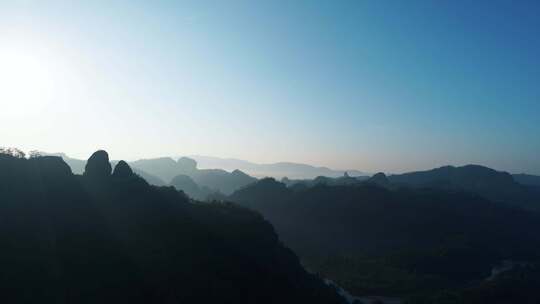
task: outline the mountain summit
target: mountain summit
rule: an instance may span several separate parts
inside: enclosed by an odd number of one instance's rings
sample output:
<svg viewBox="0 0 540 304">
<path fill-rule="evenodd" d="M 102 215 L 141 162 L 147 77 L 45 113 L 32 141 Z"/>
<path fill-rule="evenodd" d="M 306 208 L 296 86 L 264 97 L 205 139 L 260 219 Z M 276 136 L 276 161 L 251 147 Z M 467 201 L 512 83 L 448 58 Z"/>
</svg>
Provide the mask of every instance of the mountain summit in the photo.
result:
<svg viewBox="0 0 540 304">
<path fill-rule="evenodd" d="M 90 177 L 105 177 L 110 175 L 112 169 L 111 165 L 109 161 L 109 157 L 107 151 L 100 150 L 93 153 L 88 160 L 86 164 L 85 169 L 84 175 Z"/>
<path fill-rule="evenodd" d="M 270 303 L 320 303 L 341 304 L 344 300 L 320 279 L 304 270 L 295 254 L 281 244 L 272 226 L 257 213 L 233 204 L 191 203 L 186 196 L 170 187 L 154 187 L 132 174 L 127 163 L 119 161 L 111 178 L 111 168 L 106 151 L 98 151 L 89 158 L 84 175 L 74 175 L 67 164 L 59 157 L 46 156 L 28 159 L 0 154 L 0 255 L 2 298 L 7 303 Z"/>
</svg>

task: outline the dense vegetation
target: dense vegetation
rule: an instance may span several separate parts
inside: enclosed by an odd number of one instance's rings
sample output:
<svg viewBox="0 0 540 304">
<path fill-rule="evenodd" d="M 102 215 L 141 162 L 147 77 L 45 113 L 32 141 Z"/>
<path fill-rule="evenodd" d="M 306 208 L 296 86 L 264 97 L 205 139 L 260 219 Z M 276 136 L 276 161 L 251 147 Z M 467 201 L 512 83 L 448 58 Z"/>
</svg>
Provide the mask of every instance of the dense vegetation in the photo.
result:
<svg viewBox="0 0 540 304">
<path fill-rule="evenodd" d="M 191 159 L 183 158 L 175 163 L 170 187 L 153 187 L 138 175 L 153 179 L 151 175 L 140 169 L 133 169 L 125 162 L 109 162 L 106 152 L 98 151 L 86 162 L 68 160 L 68 164 L 84 175 L 74 175 L 60 157 L 32 155 L 28 160 L 21 152 L 5 151 L 0 156 L 0 257 L 3 269 L 0 279 L 6 299 L 18 302 L 94 302 L 293 303 L 339 303 L 343 300 L 318 277 L 329 278 L 355 295 L 380 295 L 400 298 L 411 304 L 436 303 L 539 303 L 536 288 L 540 282 L 540 214 L 529 210 L 537 209 L 537 187 L 514 176 L 477 166 L 449 167 L 388 177 L 380 172 L 368 180 L 346 175 L 337 178 L 319 177 L 312 180 L 264 179 L 256 182 L 239 171 L 199 170 Z M 180 189 L 199 199 L 211 197 L 226 201 L 224 195 L 198 183 L 191 177 L 198 175 L 229 189 L 246 185 L 227 198 L 258 212 L 230 203 L 201 203 L 188 198 Z M 259 212 L 275 226 L 280 238 L 300 255 L 304 266 L 315 275 L 307 273 L 294 253 L 282 245 L 272 227 Z M 190 175 L 176 173 L 179 167 Z"/>
<path fill-rule="evenodd" d="M 334 281 L 356 295 L 376 295 L 397 296 L 419 300 L 446 292 L 460 295 L 459 301 L 463 301 L 460 293 L 469 287 L 488 288 L 478 284 L 490 277 L 492 268 L 506 260 L 525 261 L 534 265 L 540 256 L 540 218 L 538 214 L 503 204 L 491 202 L 477 195 L 455 190 L 401 188 L 389 189 L 376 185 L 372 181 L 358 184 L 330 186 L 320 184 L 307 187 L 287 186 L 272 179 L 264 179 L 233 194 L 230 199 L 261 212 L 274 226 L 284 241 L 299 254 L 307 267 Z"/>
<path fill-rule="evenodd" d="M 136 175 L 125 162 L 119 162 L 113 172 L 105 151 L 97 151 L 89 160 L 82 176 L 74 175 L 61 158 L 48 156 L 27 159 L 20 156 L 0 154 L 0 251 L 2 298 L 6 303 L 339 303 L 343 300 L 316 276 L 309 274 L 302 268 L 296 255 L 281 244 L 271 225 L 256 213 L 232 204 L 203 204 L 192 201 L 172 187 L 153 187 Z"/>
</svg>

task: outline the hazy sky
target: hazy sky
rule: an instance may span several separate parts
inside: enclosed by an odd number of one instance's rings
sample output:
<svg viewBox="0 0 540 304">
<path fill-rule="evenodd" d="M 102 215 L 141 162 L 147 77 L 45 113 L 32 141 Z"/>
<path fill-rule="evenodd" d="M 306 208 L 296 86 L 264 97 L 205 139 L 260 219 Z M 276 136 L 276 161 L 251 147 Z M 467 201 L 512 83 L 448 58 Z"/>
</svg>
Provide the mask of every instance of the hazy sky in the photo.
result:
<svg viewBox="0 0 540 304">
<path fill-rule="evenodd" d="M 196 154 L 241 158 L 258 162 L 292 161 L 367 171 L 398 172 L 444 165 L 475 163 L 513 172 L 540 173 L 540 1 L 409 1 L 80 1 L 0 1 L 0 145 L 55 152 L 62 151 L 74 157 L 86 158 L 94 149 L 105 148 L 114 159 Z"/>
</svg>

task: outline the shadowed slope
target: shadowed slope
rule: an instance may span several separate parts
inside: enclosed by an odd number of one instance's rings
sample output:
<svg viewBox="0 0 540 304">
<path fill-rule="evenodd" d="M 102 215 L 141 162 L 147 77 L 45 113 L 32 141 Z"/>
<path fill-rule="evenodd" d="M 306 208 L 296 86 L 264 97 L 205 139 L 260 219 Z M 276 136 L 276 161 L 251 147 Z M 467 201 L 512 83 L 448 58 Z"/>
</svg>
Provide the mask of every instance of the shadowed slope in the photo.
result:
<svg viewBox="0 0 540 304">
<path fill-rule="evenodd" d="M 476 195 L 461 191 L 404 188 L 390 190 L 375 184 L 387 184 L 383 175 L 379 175 L 362 185 L 338 186 L 317 185 L 310 187 L 288 187 L 272 179 L 265 179 L 235 192 L 228 199 L 258 211 L 273 224 L 286 245 L 294 249 L 310 268 L 337 282 L 355 295 L 370 294 L 396 295 L 400 296 L 449 288 L 465 287 L 490 275 L 492 267 L 504 260 L 540 262 L 540 215 L 504 204 L 494 203 Z"/>
<path fill-rule="evenodd" d="M 397 175 L 392 175 L 388 177 L 389 181 L 395 185 L 407 186 L 418 188 L 432 188 L 436 189 L 466 191 L 477 194 L 485 198 L 496 202 L 500 202 L 533 210 L 540 210 L 540 195 L 532 189 L 516 182 L 510 173 L 501 172 L 485 167 L 477 165 L 468 165 L 460 167 L 447 166 L 426 171 L 413 172 Z"/>
<path fill-rule="evenodd" d="M 58 157 L 40 157 L 27 160 L 0 154 L 0 259 L 3 269 L 0 281 L 3 287 L 3 300 L 12 303 L 30 302 L 79 303 L 308 303 L 340 303 L 341 299 L 320 280 L 304 271 L 295 255 L 280 244 L 272 226 L 256 213 L 231 204 L 193 204 L 181 193 L 170 187 L 153 187 L 131 172 L 127 164 L 120 162 L 112 175 L 105 152 L 98 152 L 92 156 L 87 165 L 89 171 L 82 176 L 73 175 L 67 165 Z"/>
</svg>

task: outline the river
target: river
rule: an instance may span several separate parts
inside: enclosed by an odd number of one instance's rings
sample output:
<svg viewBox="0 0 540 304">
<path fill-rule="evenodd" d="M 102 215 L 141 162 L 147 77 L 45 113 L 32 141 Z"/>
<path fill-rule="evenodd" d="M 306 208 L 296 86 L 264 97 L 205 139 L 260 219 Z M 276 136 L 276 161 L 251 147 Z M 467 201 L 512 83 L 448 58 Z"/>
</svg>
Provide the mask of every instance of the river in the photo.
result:
<svg viewBox="0 0 540 304">
<path fill-rule="evenodd" d="M 399 298 L 391 297 L 374 295 L 368 296 L 354 296 L 331 280 L 325 279 L 325 283 L 336 288 L 339 294 L 343 296 L 350 304 L 401 304 L 404 302 Z"/>
</svg>

